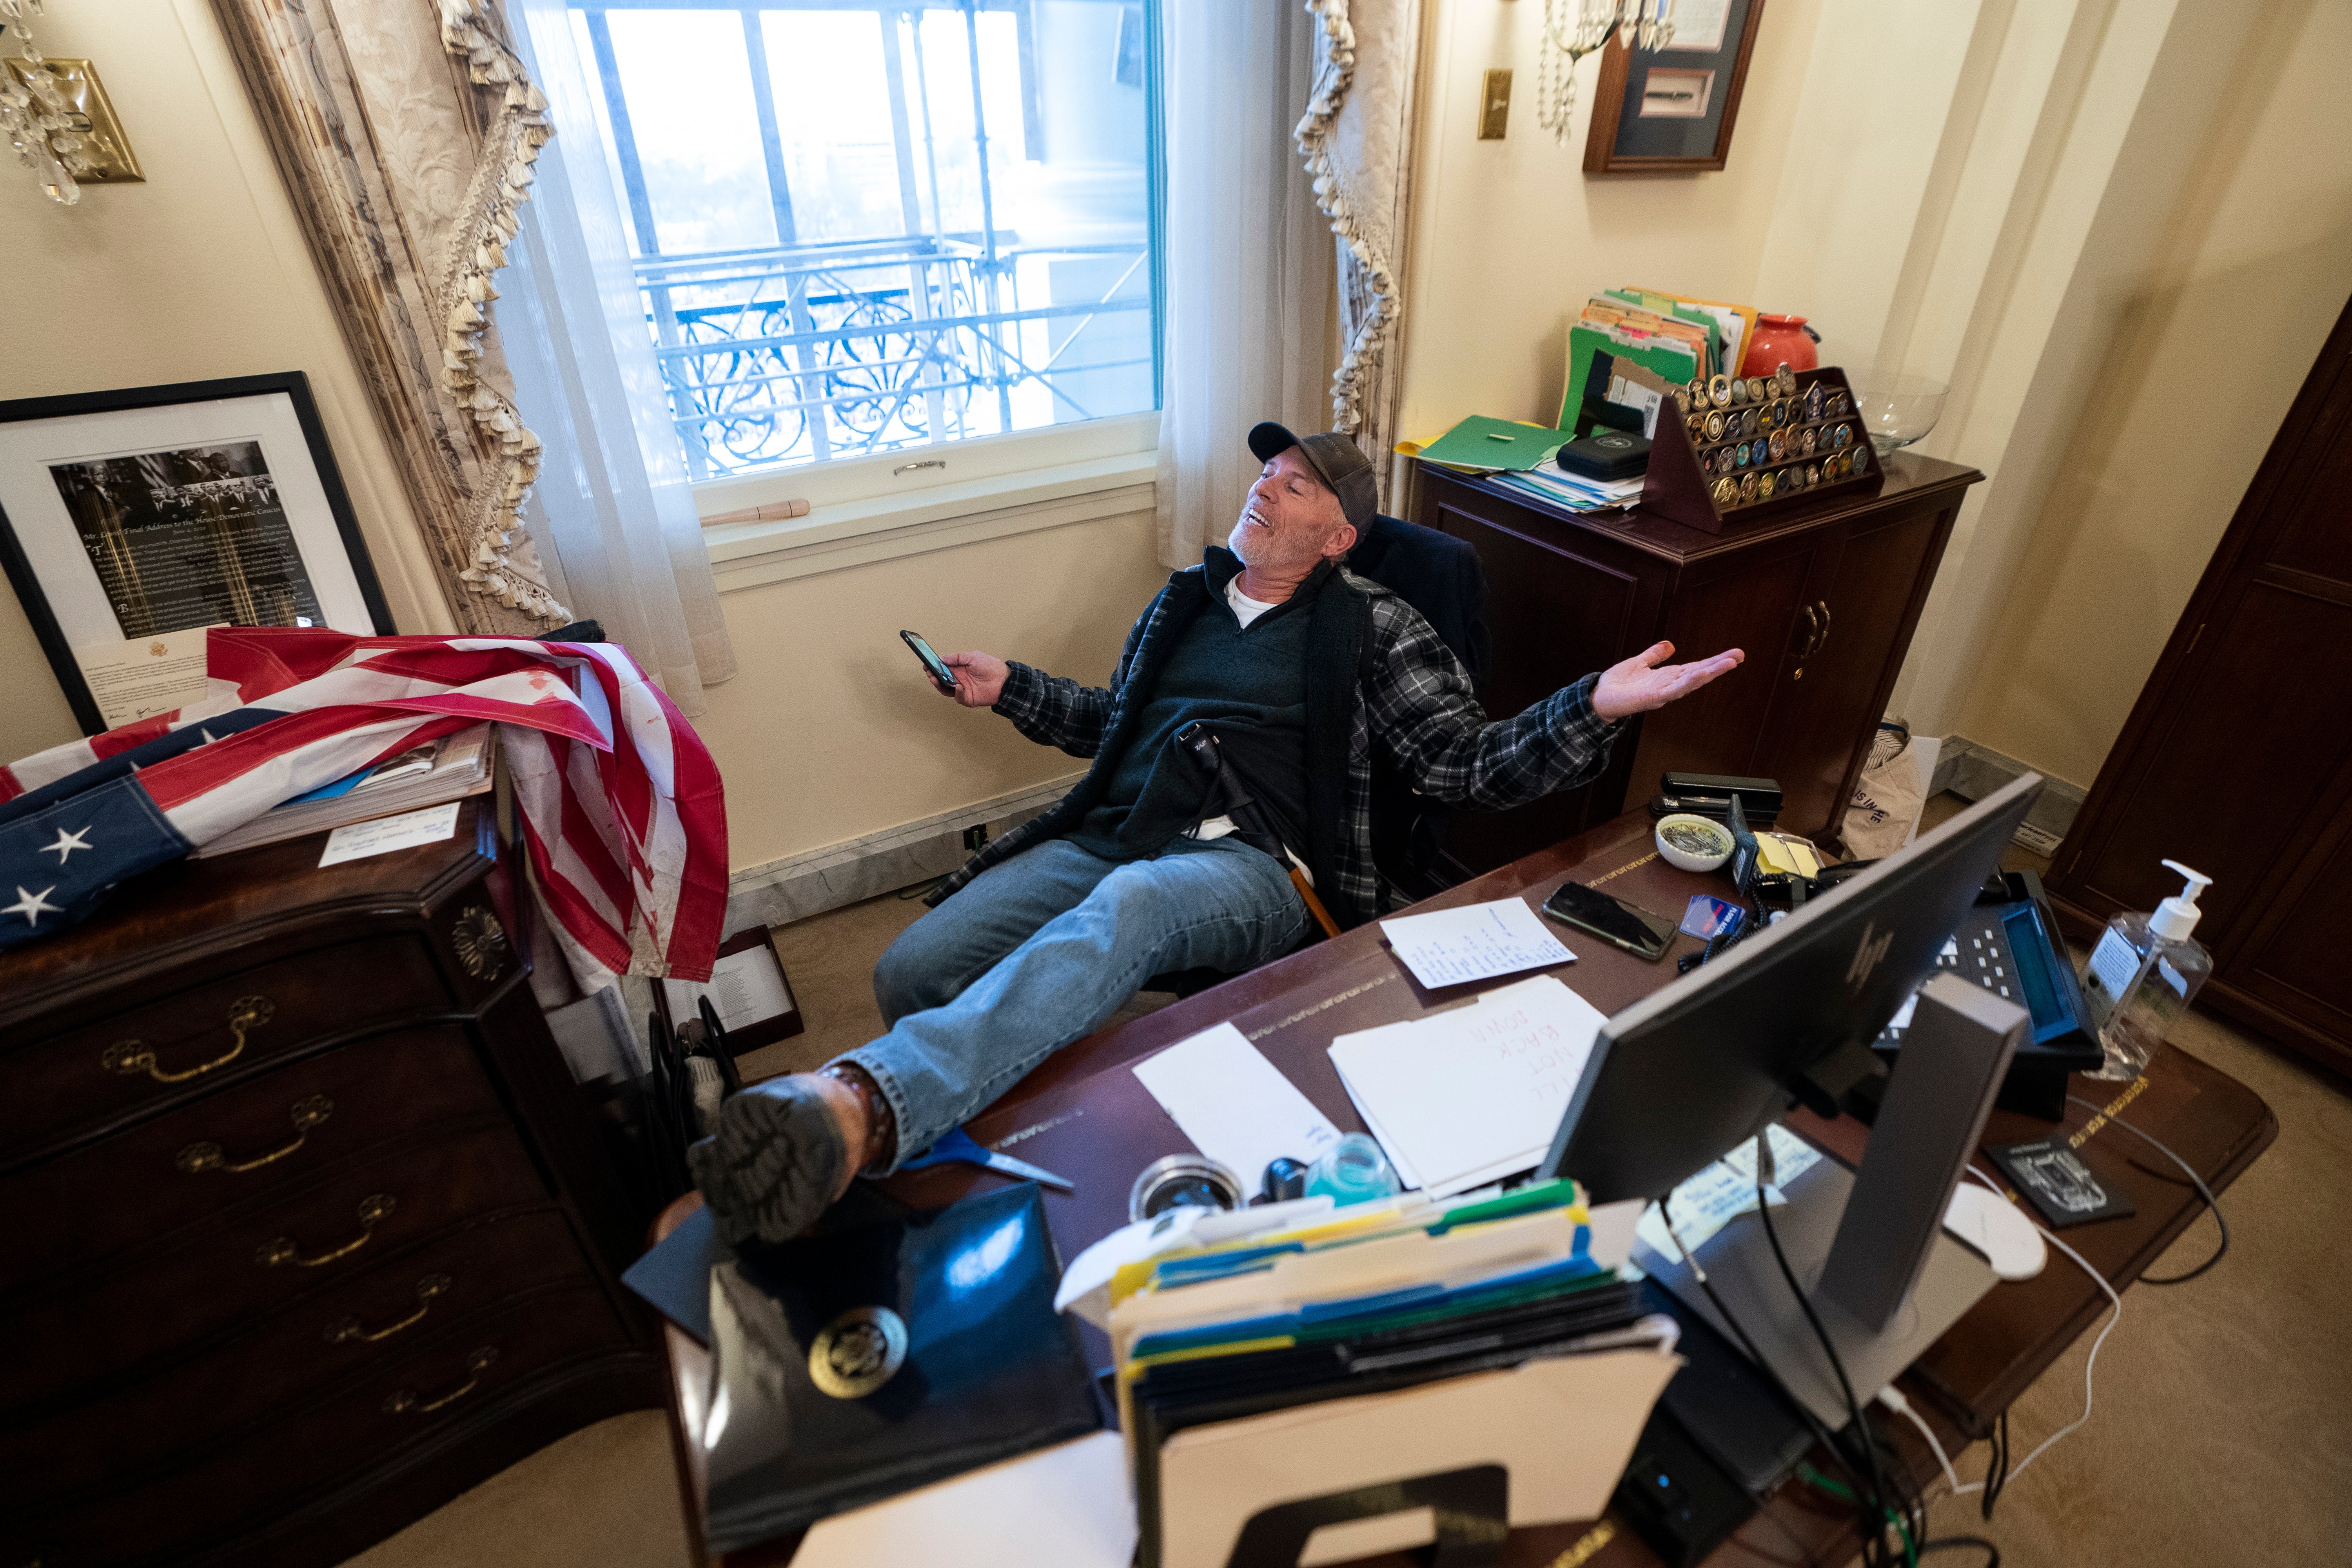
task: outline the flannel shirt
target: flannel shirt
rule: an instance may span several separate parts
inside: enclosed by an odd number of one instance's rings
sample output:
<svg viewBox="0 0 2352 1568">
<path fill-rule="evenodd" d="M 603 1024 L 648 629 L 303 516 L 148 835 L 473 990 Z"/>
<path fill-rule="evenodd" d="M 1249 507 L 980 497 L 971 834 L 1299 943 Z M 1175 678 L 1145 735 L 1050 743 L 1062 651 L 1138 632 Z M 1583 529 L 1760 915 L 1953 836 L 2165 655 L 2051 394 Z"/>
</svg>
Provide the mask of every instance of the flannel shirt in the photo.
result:
<svg viewBox="0 0 2352 1568">
<path fill-rule="evenodd" d="M 1598 675 L 1587 675 L 1506 721 L 1491 721 L 1473 696 L 1471 679 L 1460 660 L 1418 612 L 1387 589 L 1339 568 L 1344 588 L 1368 600 L 1369 631 L 1354 689 L 1338 853 L 1318 891 L 1342 927 L 1360 923 L 1389 908 L 1388 890 L 1373 860 L 1371 825 L 1372 777 L 1376 759 L 1421 793 L 1444 802 L 1496 811 L 1586 784 L 1601 773 L 1621 724 L 1599 717 L 1591 701 Z M 995 708 L 1029 739 L 1097 763 L 1087 783 L 1117 762 L 1099 753 L 1129 709 L 1150 696 L 1129 675 L 1140 668 L 1155 668 L 1172 629 L 1180 592 L 1205 593 L 1197 565 L 1178 572 L 1130 629 L 1108 687 L 1089 687 L 1013 661 Z M 1066 807 L 1087 785 L 1084 783 L 1059 806 L 993 841 L 942 883 L 929 901 L 941 901 L 992 865 L 1068 829 Z"/>
</svg>

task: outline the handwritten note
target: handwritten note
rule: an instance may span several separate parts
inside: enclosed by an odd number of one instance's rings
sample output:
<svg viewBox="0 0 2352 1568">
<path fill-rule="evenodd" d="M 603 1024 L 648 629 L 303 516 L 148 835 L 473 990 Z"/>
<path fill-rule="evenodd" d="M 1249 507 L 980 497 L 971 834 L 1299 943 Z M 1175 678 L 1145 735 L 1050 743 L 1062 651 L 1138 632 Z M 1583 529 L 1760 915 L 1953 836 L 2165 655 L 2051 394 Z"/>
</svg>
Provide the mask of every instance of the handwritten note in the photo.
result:
<svg viewBox="0 0 2352 1568">
<path fill-rule="evenodd" d="M 1381 928 L 1397 957 L 1424 987 L 1434 989 L 1574 961 L 1575 955 L 1553 936 L 1532 909 L 1517 898 L 1381 921 Z"/>
<path fill-rule="evenodd" d="M 1337 1037 L 1329 1053 L 1351 1098 L 1405 1182 L 1439 1196 L 1466 1191 L 1540 1163 L 1586 1066 L 1603 1016 L 1554 978 L 1544 976 L 1499 989 L 1470 1007 Z"/>
<path fill-rule="evenodd" d="M 1338 1130 L 1231 1023 L 1192 1036 L 1131 1069 L 1201 1152 L 1229 1169 L 1242 1184 L 1244 1199 L 1256 1194 L 1265 1165 L 1278 1156 L 1307 1163 L 1339 1141 Z"/>
<path fill-rule="evenodd" d="M 411 812 L 338 827 L 329 834 L 320 868 L 429 843 L 445 841 L 453 836 L 460 802 L 452 802 Z"/>
</svg>

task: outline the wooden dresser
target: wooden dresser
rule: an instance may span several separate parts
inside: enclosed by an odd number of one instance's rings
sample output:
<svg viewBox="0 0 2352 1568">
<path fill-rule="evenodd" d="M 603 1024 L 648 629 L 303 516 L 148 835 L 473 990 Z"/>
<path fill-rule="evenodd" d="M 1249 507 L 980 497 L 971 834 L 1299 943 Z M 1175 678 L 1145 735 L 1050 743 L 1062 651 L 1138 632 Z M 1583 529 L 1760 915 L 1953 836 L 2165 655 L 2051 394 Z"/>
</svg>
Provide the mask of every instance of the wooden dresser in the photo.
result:
<svg viewBox="0 0 2352 1568">
<path fill-rule="evenodd" d="M 1606 518 L 1575 516 L 1507 486 L 1419 465 L 1415 521 L 1472 542 L 1483 559 L 1492 592 L 1493 669 L 1479 695 L 1491 716 L 1506 718 L 1570 681 L 1667 638 L 1685 658 L 1742 647 L 1748 662 L 1700 691 L 1640 721 L 1595 784 L 1507 812 L 1461 814 L 1453 824 L 1448 848 L 1457 874 L 1489 870 L 1643 805 L 1666 770 L 1777 777 L 1784 788 L 1783 830 L 1833 839 L 1902 663 L 1967 487 L 1984 477 L 1973 468 L 1899 453 L 1885 462 L 1885 485 L 1878 496 L 1837 496 L 1707 533 L 1637 510 Z"/>
<path fill-rule="evenodd" d="M 0 958 L 0 1568 L 170 1563 L 332 1564 L 569 1431 L 666 1397 L 651 1324 L 615 1282 L 642 1232 L 600 1159 L 593 1122 L 540 1013 L 488 880 L 498 862 L 491 807 L 484 796 L 464 804 L 453 840 L 319 870 L 322 836 L 150 873 L 80 928 Z"/>
</svg>

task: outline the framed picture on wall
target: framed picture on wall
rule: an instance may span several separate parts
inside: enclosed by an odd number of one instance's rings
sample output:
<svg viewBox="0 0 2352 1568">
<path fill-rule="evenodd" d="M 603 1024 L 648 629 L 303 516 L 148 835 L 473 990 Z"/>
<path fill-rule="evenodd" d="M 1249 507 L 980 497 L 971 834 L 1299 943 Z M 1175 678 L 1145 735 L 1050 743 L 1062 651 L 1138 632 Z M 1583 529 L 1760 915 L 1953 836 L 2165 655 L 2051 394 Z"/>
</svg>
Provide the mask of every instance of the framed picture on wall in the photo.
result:
<svg viewBox="0 0 2352 1568">
<path fill-rule="evenodd" d="M 205 696 L 205 629 L 215 626 L 311 626 L 365 635 L 390 635 L 392 620 L 303 374 L 292 373 L 0 402 L 0 563 L 84 731 L 91 734 L 182 707 Z"/>
<path fill-rule="evenodd" d="M 1675 0 L 1672 15 L 1675 30 L 1671 42 L 1657 50 L 1628 49 L 1615 38 L 1604 49 L 1583 164 L 1585 174 L 1675 174 L 1724 169 L 1765 0 Z"/>
</svg>

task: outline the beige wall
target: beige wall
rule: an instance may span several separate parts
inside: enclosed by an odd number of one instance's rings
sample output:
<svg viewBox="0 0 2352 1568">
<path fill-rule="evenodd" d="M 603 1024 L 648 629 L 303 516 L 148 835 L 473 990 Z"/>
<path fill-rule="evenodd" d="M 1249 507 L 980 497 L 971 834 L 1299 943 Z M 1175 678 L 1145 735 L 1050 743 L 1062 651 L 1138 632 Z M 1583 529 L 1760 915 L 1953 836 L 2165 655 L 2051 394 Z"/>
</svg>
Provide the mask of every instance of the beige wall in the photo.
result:
<svg viewBox="0 0 2352 1568">
<path fill-rule="evenodd" d="M 53 7 L 35 36 L 47 55 L 94 59 L 146 174 L 146 184 L 87 189 L 76 207 L 51 204 L 10 158 L 0 171 L 0 267 L 13 303 L 0 338 L 0 400 L 300 369 L 308 377 L 399 629 L 413 633 L 452 629 L 411 514 L 238 78 L 205 0 L 82 0 Z M 73 738 L 79 731 L 13 594 L 0 597 L 0 762 Z"/>
<path fill-rule="evenodd" d="M 1083 769 L 1085 763 L 1023 739 L 1003 718 L 955 706 L 933 691 L 896 632 L 913 628 L 943 653 L 979 648 L 1095 685 L 1107 682 L 1128 627 L 1167 577 L 1154 559 L 1154 518 L 1147 510 L 728 593 L 721 599 L 743 675 L 707 690 L 710 709 L 696 724 L 719 762 L 727 784 L 731 863 L 739 870 L 988 800 Z"/>
<path fill-rule="evenodd" d="M 1437 433 L 1468 414 L 1549 421 L 1557 416 L 1564 379 L 1567 318 L 1595 289 L 1633 283 L 1729 301 L 1752 301 L 1814 32 L 1819 0 L 1773 0 L 1764 17 L 1726 170 L 1692 177 L 1588 178 L 1580 171 L 1598 59 L 1583 62 L 1576 121 L 1563 143 L 1538 126 L 1535 89 L 1543 6 L 1535 0 L 1429 0 L 1403 335 L 1404 387 L 1400 429 L 1409 437 Z M 1514 91 L 1507 138 L 1490 142 L 1475 138 L 1484 70 L 1512 68 Z"/>
<path fill-rule="evenodd" d="M 2124 281 L 2120 328 L 2097 360 L 2097 395 L 2076 428 L 1999 617 L 1990 650 L 1961 700 L 1958 730 L 2059 775 L 2088 784 L 2100 765 L 2352 287 L 2352 137 L 2314 125 L 2312 107 L 2337 96 L 2352 60 L 2352 6 L 2323 3 L 2266 7 L 2237 63 L 2201 157 L 2167 215 L 2165 238 L 2146 271 Z"/>
</svg>

